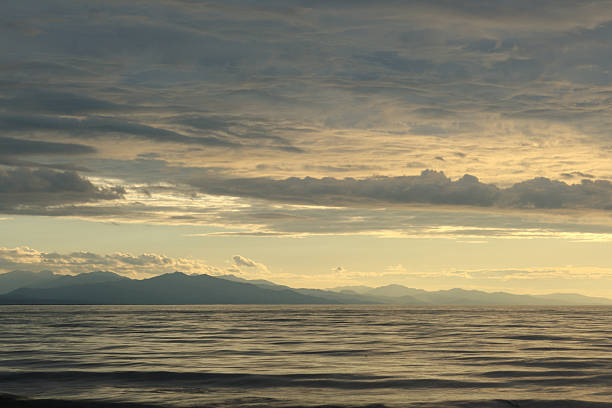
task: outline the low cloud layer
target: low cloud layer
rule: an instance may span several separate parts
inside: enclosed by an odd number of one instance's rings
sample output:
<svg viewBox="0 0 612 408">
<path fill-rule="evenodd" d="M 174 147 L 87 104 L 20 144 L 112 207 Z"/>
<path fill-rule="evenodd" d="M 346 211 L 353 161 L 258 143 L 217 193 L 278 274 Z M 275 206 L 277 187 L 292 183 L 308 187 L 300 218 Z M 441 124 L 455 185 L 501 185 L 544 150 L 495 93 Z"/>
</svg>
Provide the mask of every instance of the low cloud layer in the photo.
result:
<svg viewBox="0 0 612 408">
<path fill-rule="evenodd" d="M 200 260 L 184 258 L 175 258 L 160 254 L 148 253 L 137 255 L 126 253 L 99 254 L 90 252 L 74 252 L 65 254 L 53 252 L 45 252 L 26 247 L 8 248 L 0 248 L 0 270 L 9 271 L 14 269 L 33 271 L 50 270 L 57 273 L 70 274 L 86 273 L 96 271 L 111 271 L 125 276 L 140 278 L 178 271 L 191 274 L 199 274 L 203 273 L 217 275 L 221 273 L 220 269 L 209 265 Z"/>
<path fill-rule="evenodd" d="M 429 170 L 425 170 L 419 176 L 373 177 L 362 179 L 346 178 L 342 179 L 330 178 L 291 178 L 280 180 L 265 178 L 210 180 L 210 179 L 195 180 L 190 183 L 205 193 L 258 198 L 282 202 L 348 206 L 374 204 L 424 204 L 446 206 L 468 206 L 525 209 L 590 209 L 607 210 L 612 209 L 612 183 L 606 180 L 595 180 L 585 179 L 577 184 L 568 184 L 564 182 L 541 177 L 517 183 L 507 188 L 501 188 L 493 184 L 483 183 L 474 176 L 467 174 L 453 181 L 442 172 Z"/>
<path fill-rule="evenodd" d="M 214 266 L 200 259 L 175 257 L 154 253 L 133 254 L 122 252 L 116 252 L 108 254 L 102 254 L 86 251 L 73 252 L 69 253 L 46 252 L 27 247 L 18 247 L 14 248 L 0 247 L 0 272 L 15 270 L 36 271 L 49 270 L 55 273 L 66 274 L 77 274 L 98 271 L 107 271 L 134 278 L 144 278 L 177 271 L 189 274 L 203 274 L 214 275 L 235 274 L 247 278 L 253 278 L 270 276 L 270 271 L 264 263 L 257 262 L 240 255 L 233 256 L 231 265 L 224 267 Z"/>
<path fill-rule="evenodd" d="M 4 207 L 0 208 L 0 213 L 70 217 L 107 222 L 179 225 L 204 228 L 202 232 L 194 232 L 193 236 L 272 237 L 300 237 L 316 235 L 348 235 L 361 234 L 390 237 L 471 239 L 490 238 L 542 238 L 555 237 L 583 241 L 610 241 L 612 237 L 612 223 L 608 214 L 611 191 L 610 182 L 589 181 L 573 184 L 545 179 L 533 179 L 504 188 L 482 182 L 468 175 L 453 181 L 441 172 L 427 171 L 418 176 L 388 177 L 357 179 L 225 179 L 212 176 L 197 181 L 198 187 L 186 185 L 121 183 L 119 188 L 116 180 L 95 179 L 95 184 L 73 172 L 60 172 L 46 169 L 34 170 L 23 168 L 2 173 L 13 183 L 3 183 Z M 234 259 L 234 266 L 246 269 L 252 260 L 244 257 Z"/>
</svg>

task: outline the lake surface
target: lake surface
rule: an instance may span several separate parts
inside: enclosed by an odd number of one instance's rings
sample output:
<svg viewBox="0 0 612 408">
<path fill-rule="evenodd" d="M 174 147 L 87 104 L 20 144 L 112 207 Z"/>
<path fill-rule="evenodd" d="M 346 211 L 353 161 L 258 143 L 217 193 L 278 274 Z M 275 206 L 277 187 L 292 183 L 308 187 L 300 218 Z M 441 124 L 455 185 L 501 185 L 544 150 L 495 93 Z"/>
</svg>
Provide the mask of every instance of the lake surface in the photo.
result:
<svg viewBox="0 0 612 408">
<path fill-rule="evenodd" d="M 357 406 L 374 405 L 396 407 L 612 407 L 612 307 L 513 307 L 509 308 L 457 307 L 424 308 L 388 306 L 6 306 L 0 308 L 0 391 L 35 399 L 88 400 L 181 407 L 194 406 L 237 407 Z"/>
</svg>

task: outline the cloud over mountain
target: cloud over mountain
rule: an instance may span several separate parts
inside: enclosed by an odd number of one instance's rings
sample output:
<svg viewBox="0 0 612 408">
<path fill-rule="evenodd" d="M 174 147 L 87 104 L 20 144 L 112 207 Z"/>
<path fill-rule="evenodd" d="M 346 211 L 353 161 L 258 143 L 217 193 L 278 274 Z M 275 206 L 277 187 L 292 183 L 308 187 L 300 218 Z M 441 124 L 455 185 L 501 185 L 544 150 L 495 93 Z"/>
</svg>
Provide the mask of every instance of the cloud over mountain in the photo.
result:
<svg viewBox="0 0 612 408">
<path fill-rule="evenodd" d="M 265 275 L 270 273 L 268 267 L 262 263 L 257 262 L 253 260 L 240 255 L 234 255 L 232 258 L 235 264 L 227 270 L 232 273 L 251 275 L 256 275 L 261 274 Z"/>
<path fill-rule="evenodd" d="M 112 271 L 125 276 L 138 277 L 145 277 L 178 271 L 188 273 L 217 275 L 221 273 L 220 269 L 209 265 L 199 260 L 171 257 L 162 254 L 148 253 L 137 255 L 119 252 L 108 254 L 100 254 L 84 251 L 68 253 L 47 252 L 25 247 L 10 248 L 0 247 L 0 269 L 6 270 L 19 269 L 35 271 L 48 270 L 58 273 L 74 274 L 97 271 Z"/>
<path fill-rule="evenodd" d="M 232 256 L 234 261 L 237 266 L 253 267 L 257 267 L 258 264 L 254 261 L 239 255 Z"/>
</svg>

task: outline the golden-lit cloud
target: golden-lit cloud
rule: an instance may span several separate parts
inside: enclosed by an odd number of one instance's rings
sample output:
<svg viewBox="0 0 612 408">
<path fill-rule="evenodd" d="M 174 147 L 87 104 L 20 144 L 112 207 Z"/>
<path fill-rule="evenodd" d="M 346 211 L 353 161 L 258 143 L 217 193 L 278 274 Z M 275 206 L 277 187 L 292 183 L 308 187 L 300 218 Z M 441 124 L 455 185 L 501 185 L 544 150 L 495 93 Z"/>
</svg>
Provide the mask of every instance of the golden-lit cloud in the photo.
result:
<svg viewBox="0 0 612 408">
<path fill-rule="evenodd" d="M 174 258 L 159 254 L 149 253 L 134 255 L 127 253 L 117 252 L 103 255 L 86 251 L 67 253 L 46 252 L 26 247 L 18 247 L 16 248 L 0 248 L 0 269 L 7 271 L 14 269 L 19 269 L 33 271 L 50 270 L 56 273 L 65 274 L 75 274 L 99 271 L 108 271 L 134 278 L 140 278 L 178 271 L 191 274 L 200 274 L 204 273 L 218 275 L 223 271 L 200 260 L 184 258 Z"/>
</svg>

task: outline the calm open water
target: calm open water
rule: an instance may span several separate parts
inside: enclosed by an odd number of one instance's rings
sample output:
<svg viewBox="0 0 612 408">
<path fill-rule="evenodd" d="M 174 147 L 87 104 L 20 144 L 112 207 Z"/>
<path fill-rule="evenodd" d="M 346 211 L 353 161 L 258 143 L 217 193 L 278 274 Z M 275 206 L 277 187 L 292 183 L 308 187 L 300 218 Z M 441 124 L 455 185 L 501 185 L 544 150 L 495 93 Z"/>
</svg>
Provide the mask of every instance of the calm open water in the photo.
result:
<svg viewBox="0 0 612 408">
<path fill-rule="evenodd" d="M 459 307 L 424 308 L 384 306 L 0 306 L 0 392 L 32 397 L 71 400 L 96 400 L 172 406 L 269 407 L 333 405 L 342 407 L 376 404 L 388 406 L 423 407 L 612 407 L 612 308 L 600 307 L 505 308 Z"/>
</svg>

